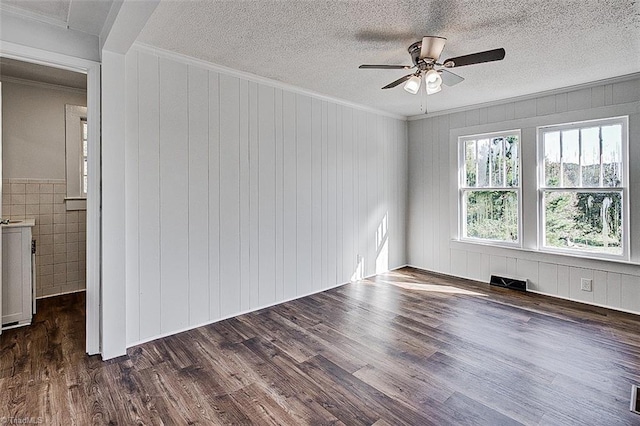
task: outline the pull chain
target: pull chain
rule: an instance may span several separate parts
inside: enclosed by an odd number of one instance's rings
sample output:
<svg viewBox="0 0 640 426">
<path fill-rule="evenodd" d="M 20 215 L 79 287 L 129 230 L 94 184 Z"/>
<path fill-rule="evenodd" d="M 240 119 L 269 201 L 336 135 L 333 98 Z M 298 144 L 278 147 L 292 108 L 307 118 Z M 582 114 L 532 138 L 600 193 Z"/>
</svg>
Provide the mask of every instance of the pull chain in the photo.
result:
<svg viewBox="0 0 640 426">
<path fill-rule="evenodd" d="M 428 114 L 427 107 L 427 95 L 428 97 L 426 90 L 426 78 L 423 85 L 422 83 L 421 86 L 422 91 L 421 102 L 421 110 L 425 115 Z"/>
</svg>

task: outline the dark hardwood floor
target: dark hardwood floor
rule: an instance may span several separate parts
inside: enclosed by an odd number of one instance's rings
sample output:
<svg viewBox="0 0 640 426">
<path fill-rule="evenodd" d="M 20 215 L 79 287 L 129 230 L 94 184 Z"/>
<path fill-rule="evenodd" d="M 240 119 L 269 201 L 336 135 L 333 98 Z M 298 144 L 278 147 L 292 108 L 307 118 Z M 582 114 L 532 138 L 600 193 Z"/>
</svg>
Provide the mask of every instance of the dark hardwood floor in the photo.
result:
<svg viewBox="0 0 640 426">
<path fill-rule="evenodd" d="M 45 424 L 205 424 L 262 424 L 429 425 L 462 424 L 591 425 L 640 424 L 640 416 L 628 411 L 632 383 L 640 383 L 640 317 L 537 295 L 492 288 L 484 284 L 405 269 L 131 348 L 127 356 L 107 362 L 84 354 L 84 297 L 83 293 L 42 300 L 33 326 L 3 332 L 0 344 L 0 420 L 32 418 Z"/>
</svg>

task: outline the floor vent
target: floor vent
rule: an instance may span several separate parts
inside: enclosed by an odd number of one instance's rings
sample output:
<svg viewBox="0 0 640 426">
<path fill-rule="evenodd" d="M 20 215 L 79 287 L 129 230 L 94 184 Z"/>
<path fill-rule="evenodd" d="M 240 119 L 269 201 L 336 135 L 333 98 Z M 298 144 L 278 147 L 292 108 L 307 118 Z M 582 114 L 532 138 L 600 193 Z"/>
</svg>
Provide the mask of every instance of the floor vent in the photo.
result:
<svg viewBox="0 0 640 426">
<path fill-rule="evenodd" d="M 496 286 L 512 289 L 520 291 L 526 291 L 526 280 L 520 280 L 492 275 L 491 277 L 490 284 Z"/>
<path fill-rule="evenodd" d="M 640 393 L 638 390 L 638 385 L 632 385 L 631 396 L 630 411 L 631 411 L 637 414 L 640 414 Z"/>
</svg>

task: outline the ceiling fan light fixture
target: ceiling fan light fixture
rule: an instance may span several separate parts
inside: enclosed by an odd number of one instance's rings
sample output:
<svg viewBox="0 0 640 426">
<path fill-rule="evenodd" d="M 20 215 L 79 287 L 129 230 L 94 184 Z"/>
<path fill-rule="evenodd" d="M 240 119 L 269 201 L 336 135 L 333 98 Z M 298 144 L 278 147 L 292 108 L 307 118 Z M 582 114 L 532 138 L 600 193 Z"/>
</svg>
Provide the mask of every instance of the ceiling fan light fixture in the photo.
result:
<svg viewBox="0 0 640 426">
<path fill-rule="evenodd" d="M 421 82 L 421 77 L 416 75 L 414 75 L 408 79 L 404 86 L 404 90 L 412 94 L 417 94 L 420 88 Z"/>
<path fill-rule="evenodd" d="M 435 70 L 431 69 L 425 74 L 425 78 L 426 90 L 427 94 L 433 94 L 439 92 L 441 89 L 442 79 L 439 73 Z"/>
</svg>

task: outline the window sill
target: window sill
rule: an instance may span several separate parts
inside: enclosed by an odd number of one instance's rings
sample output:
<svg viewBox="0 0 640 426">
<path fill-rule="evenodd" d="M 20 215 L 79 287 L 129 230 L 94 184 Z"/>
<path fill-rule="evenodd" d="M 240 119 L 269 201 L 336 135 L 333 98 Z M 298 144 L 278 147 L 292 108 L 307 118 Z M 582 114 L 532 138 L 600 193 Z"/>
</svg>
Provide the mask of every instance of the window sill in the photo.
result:
<svg viewBox="0 0 640 426">
<path fill-rule="evenodd" d="M 86 197 L 66 197 L 65 200 L 66 209 L 67 211 L 71 211 L 86 210 Z"/>
</svg>

